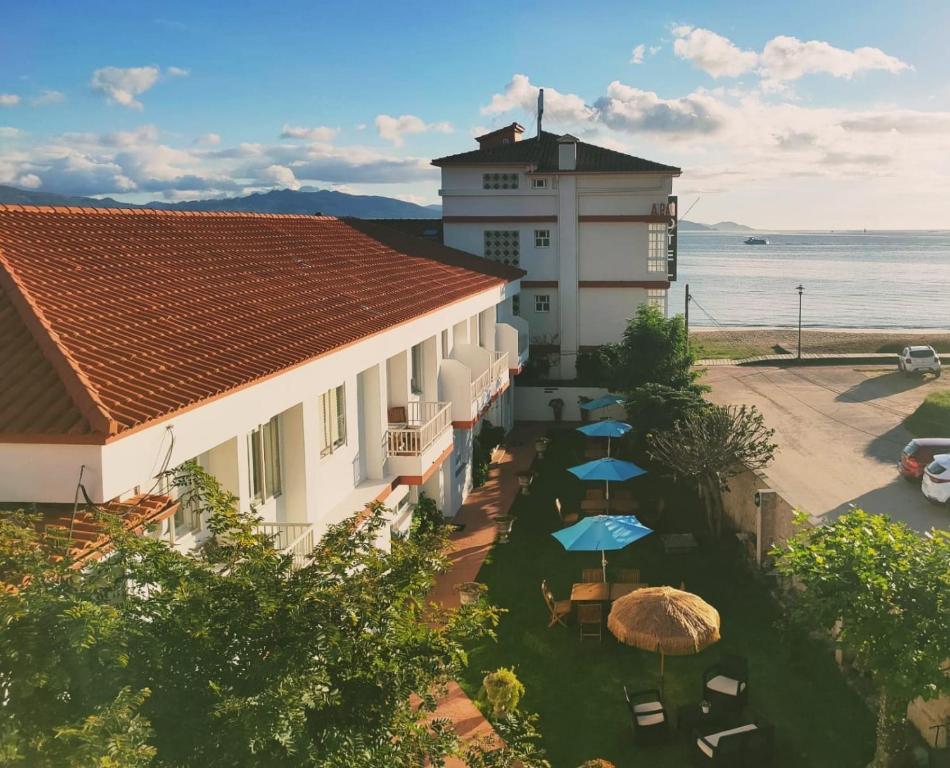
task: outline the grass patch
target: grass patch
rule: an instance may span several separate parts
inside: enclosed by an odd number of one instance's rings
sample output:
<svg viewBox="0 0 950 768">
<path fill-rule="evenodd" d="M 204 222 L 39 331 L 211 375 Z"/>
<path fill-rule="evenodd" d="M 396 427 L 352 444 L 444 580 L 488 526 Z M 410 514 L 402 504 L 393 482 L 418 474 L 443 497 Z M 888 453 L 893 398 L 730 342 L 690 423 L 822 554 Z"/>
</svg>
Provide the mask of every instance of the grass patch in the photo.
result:
<svg viewBox="0 0 950 768">
<path fill-rule="evenodd" d="M 916 410 L 906 419 L 905 424 L 911 433 L 919 437 L 930 437 L 950 435 L 950 389 L 930 393 Z"/>
<path fill-rule="evenodd" d="M 764 343 L 758 344 L 728 339 L 719 340 L 713 339 L 705 339 L 699 340 L 696 336 L 692 336 L 690 344 L 691 348 L 694 352 L 697 359 L 741 359 L 776 353 L 773 346 Z"/>
<path fill-rule="evenodd" d="M 464 688 L 474 696 L 485 672 L 512 664 L 527 690 L 522 707 L 538 713 L 545 747 L 554 768 L 572 768 L 595 756 L 609 760 L 619 766 L 678 767 L 689 764 L 691 742 L 678 734 L 669 746 L 637 747 L 633 741 L 622 696 L 622 684 L 637 690 L 658 685 L 659 656 L 619 644 L 608 632 L 603 642 L 580 642 L 576 625 L 547 629 L 548 617 L 538 586 L 546 577 L 558 599 L 567 597 L 582 568 L 599 565 L 599 553 L 568 553 L 549 534 L 557 528 L 553 496 L 575 500 L 585 488 L 563 470 L 578 460 L 579 435 L 557 434 L 529 497 L 519 497 L 512 510 L 517 518 L 509 545 L 497 545 L 478 577 L 488 586 L 490 599 L 505 610 L 496 641 L 473 646 Z M 768 593 L 734 560 L 712 547 L 688 556 L 666 556 L 656 535 L 609 555 L 609 568 L 636 567 L 647 583 L 679 586 L 681 582 L 721 611 L 723 641 L 699 655 L 667 658 L 664 696 L 675 718 L 675 707 L 701 699 L 701 672 L 725 650 L 746 655 L 750 663 L 750 708 L 776 725 L 776 767 L 847 768 L 866 765 L 873 751 L 874 720 L 858 696 L 846 685 L 828 652 L 785 625 Z M 661 482 L 655 474 L 633 480 L 628 486 L 645 497 L 641 518 L 649 519 Z M 667 486 L 667 514 L 693 515 L 691 499 L 675 487 Z M 682 530 L 682 519 L 665 525 Z M 664 519 L 651 521 L 661 531 Z"/>
</svg>

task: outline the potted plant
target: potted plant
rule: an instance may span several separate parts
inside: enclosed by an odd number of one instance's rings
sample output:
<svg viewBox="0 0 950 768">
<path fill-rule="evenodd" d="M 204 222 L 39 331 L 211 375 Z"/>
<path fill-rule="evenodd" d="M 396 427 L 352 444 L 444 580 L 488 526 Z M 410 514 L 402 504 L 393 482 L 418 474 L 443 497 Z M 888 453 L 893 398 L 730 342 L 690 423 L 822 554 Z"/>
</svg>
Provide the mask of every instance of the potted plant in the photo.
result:
<svg viewBox="0 0 950 768">
<path fill-rule="evenodd" d="M 590 412 L 583 408 L 579 408 L 581 420 L 583 422 L 588 422 L 590 417 Z M 580 406 L 591 401 L 593 399 L 582 395 L 578 397 L 578 405 Z"/>
<path fill-rule="evenodd" d="M 498 515 L 494 520 L 497 530 L 499 543 L 507 543 L 514 521 L 513 517 L 509 515 Z"/>
<path fill-rule="evenodd" d="M 564 400 L 558 396 L 549 401 L 548 405 L 552 408 L 555 422 L 560 422 L 562 419 L 564 404 Z"/>
<path fill-rule="evenodd" d="M 547 447 L 551 444 L 551 439 L 546 436 L 541 436 L 536 439 L 535 444 L 536 451 L 539 458 L 543 458 Z"/>
<path fill-rule="evenodd" d="M 533 472 L 529 470 L 518 471 L 517 475 L 522 495 L 528 495 L 530 486 L 533 479 Z"/>
<path fill-rule="evenodd" d="M 524 686 L 517 677 L 513 669 L 502 667 L 484 676 L 481 690 L 478 699 L 488 711 L 488 716 L 492 719 L 496 720 L 516 711 L 519 703 L 525 691 Z"/>
<path fill-rule="evenodd" d="M 461 605 L 467 605 L 477 602 L 486 589 L 485 585 L 478 582 L 464 582 L 456 586 L 459 596 Z"/>
</svg>

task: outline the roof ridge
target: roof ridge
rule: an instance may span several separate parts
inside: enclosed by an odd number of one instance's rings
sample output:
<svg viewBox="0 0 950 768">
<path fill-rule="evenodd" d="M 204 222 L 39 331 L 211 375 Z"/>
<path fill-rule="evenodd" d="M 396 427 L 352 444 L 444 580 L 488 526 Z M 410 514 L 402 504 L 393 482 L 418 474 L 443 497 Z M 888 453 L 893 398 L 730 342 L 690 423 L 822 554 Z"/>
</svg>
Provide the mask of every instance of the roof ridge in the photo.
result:
<svg viewBox="0 0 950 768">
<path fill-rule="evenodd" d="M 157 215 L 191 217 L 222 217 L 245 218 L 326 220 L 336 220 L 340 217 L 328 215 L 290 214 L 231 211 L 196 211 L 141 208 L 30 205 L 22 204 L 0 204 L 0 212 L 16 212 L 54 214 L 97 214 L 108 215 L 112 214 L 133 215 Z"/>
<path fill-rule="evenodd" d="M 0 288 L 6 288 L 8 296 L 28 331 L 61 380 L 67 393 L 95 430 L 110 435 L 118 433 L 118 424 L 111 416 L 99 395 L 98 391 L 60 340 L 59 335 L 54 331 L 40 308 L 31 296 L 0 248 Z"/>
</svg>

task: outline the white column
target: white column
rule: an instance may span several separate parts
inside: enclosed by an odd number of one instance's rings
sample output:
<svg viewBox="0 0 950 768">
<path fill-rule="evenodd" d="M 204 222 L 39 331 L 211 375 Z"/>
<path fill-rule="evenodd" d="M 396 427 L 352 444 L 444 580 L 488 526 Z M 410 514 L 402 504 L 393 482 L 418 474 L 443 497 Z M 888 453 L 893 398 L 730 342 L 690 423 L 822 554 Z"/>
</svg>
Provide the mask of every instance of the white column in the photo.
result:
<svg viewBox="0 0 950 768">
<path fill-rule="evenodd" d="M 559 327 L 561 355 L 560 376 L 565 379 L 571 379 L 575 377 L 579 329 L 578 307 L 579 303 L 578 288 L 578 227 L 576 177 L 572 175 L 559 176 L 558 215 L 558 236 L 557 240 L 559 272 L 558 297 Z"/>
<path fill-rule="evenodd" d="M 320 489 L 317 482 L 322 438 L 321 431 L 321 416 L 318 396 L 323 393 L 318 393 L 301 403 L 301 422 L 303 437 L 303 464 L 305 476 L 306 522 L 316 524 L 320 519 L 321 508 L 320 499 Z"/>
</svg>

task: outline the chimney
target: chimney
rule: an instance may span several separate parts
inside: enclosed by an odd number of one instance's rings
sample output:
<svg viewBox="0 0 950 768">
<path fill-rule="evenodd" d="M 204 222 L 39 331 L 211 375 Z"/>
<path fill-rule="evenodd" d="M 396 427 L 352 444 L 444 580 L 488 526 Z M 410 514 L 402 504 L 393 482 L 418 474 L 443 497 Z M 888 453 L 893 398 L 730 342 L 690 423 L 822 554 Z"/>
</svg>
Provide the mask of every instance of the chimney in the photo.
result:
<svg viewBox="0 0 950 768">
<path fill-rule="evenodd" d="M 558 169 L 564 171 L 572 171 L 576 170 L 577 162 L 577 144 L 579 140 L 575 137 L 569 134 L 561 135 L 557 140 L 558 146 Z"/>
<path fill-rule="evenodd" d="M 497 146 L 518 142 L 525 129 L 519 124 L 515 122 L 514 123 L 476 138 L 480 149 L 485 149 Z"/>
</svg>

